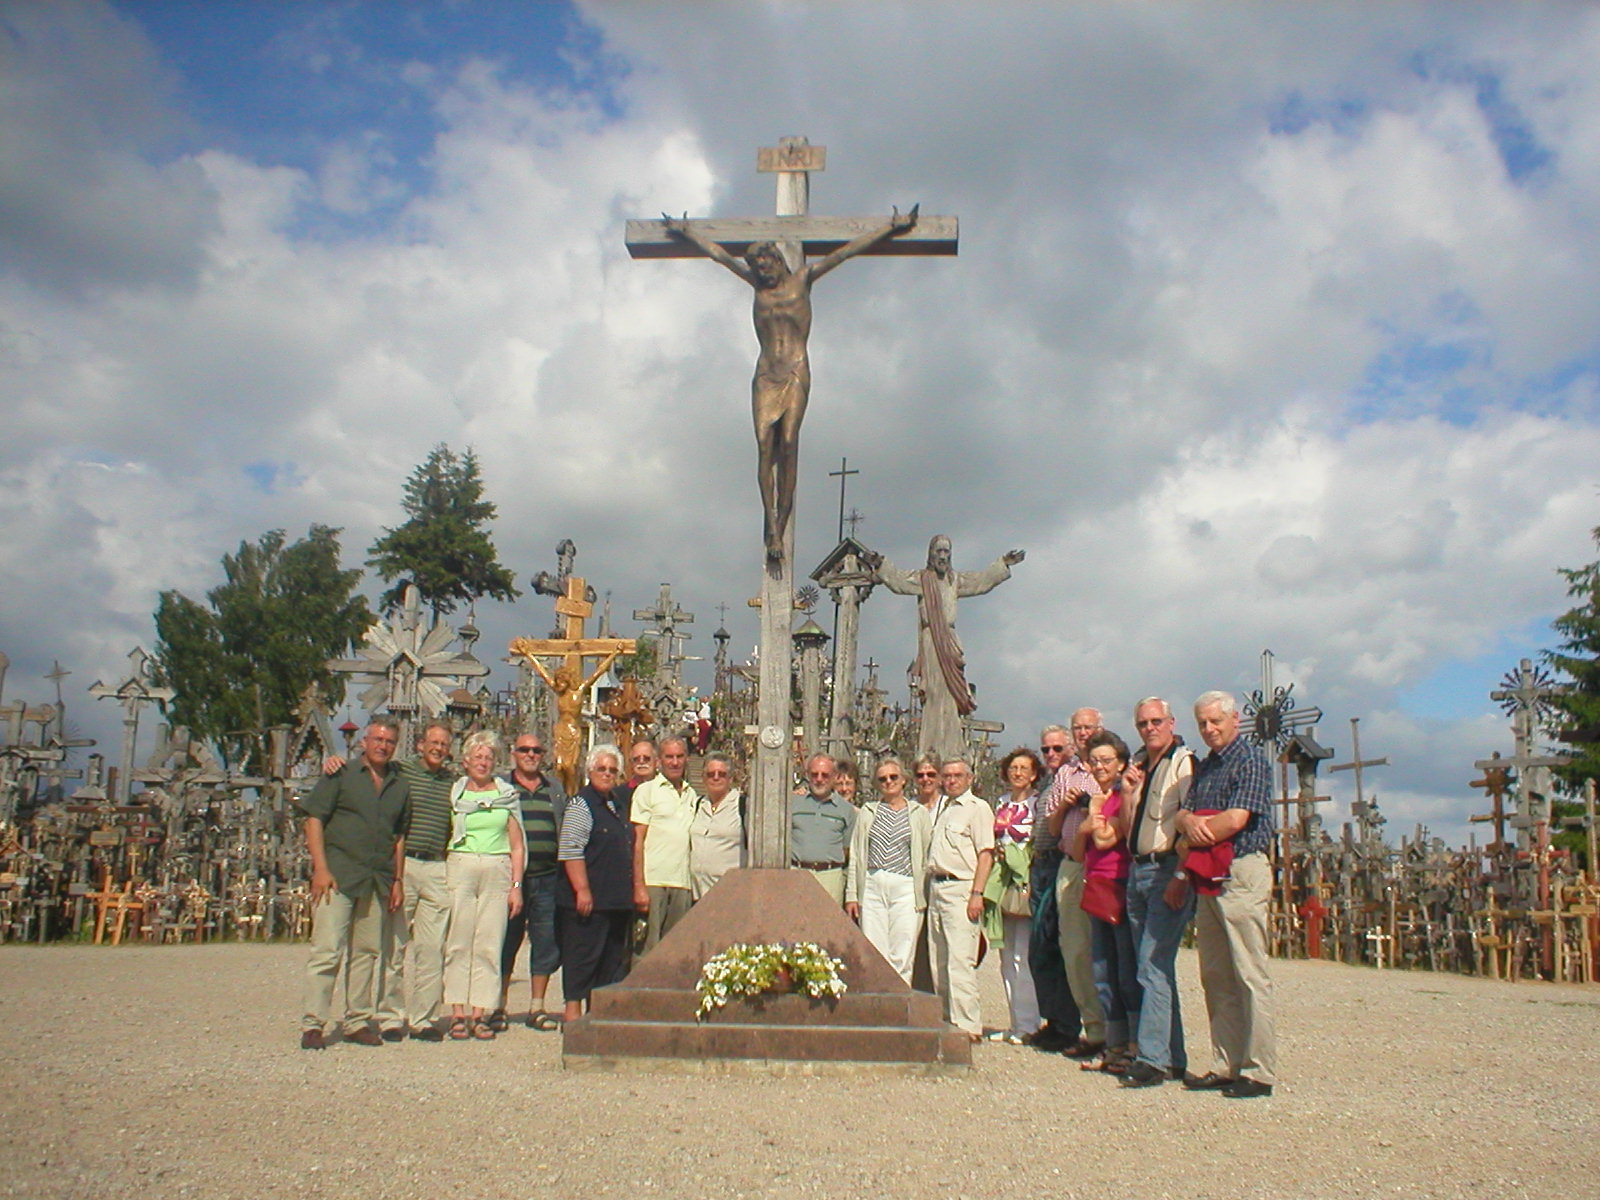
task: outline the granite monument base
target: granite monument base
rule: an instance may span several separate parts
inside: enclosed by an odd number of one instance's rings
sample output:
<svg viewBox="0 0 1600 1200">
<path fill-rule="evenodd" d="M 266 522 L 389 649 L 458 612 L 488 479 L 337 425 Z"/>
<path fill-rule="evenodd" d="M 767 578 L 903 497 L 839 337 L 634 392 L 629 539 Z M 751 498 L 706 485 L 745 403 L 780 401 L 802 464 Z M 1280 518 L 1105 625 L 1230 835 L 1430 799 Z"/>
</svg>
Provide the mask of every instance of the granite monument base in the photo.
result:
<svg viewBox="0 0 1600 1200">
<path fill-rule="evenodd" d="M 939 997 L 911 989 L 812 877 L 804 870 L 747 869 L 729 872 L 651 952 L 639 961 L 625 981 L 593 992 L 590 1013 L 565 1027 L 562 1065 L 568 1069 L 647 1069 L 707 1073 L 756 1071 L 780 1074 L 964 1073 L 971 1067 L 971 1044 L 965 1033 L 943 1021 Z M 734 943 L 813 941 L 844 962 L 845 995 L 824 1001 L 799 994 L 766 994 L 736 999 L 699 1021 L 697 985 L 704 962 Z"/>
</svg>

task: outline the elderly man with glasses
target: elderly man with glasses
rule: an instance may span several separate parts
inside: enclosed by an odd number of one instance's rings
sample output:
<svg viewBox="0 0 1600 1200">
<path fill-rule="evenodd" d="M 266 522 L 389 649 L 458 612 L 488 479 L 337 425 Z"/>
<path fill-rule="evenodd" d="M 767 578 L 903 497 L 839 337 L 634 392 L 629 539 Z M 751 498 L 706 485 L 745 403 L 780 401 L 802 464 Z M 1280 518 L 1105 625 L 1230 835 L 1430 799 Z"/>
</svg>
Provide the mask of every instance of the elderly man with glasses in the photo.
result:
<svg viewBox="0 0 1600 1200">
<path fill-rule="evenodd" d="M 857 810 L 835 793 L 835 762 L 830 756 L 817 754 L 806 762 L 807 790 L 792 797 L 790 809 L 790 853 L 792 866 L 811 871 L 837 905 L 844 903 L 846 859 L 857 818 Z"/>
<path fill-rule="evenodd" d="M 1037 802 L 1031 829 L 1030 897 L 1032 910 L 1028 960 L 1043 1024 L 1027 1041 L 1037 1049 L 1047 1052 L 1060 1052 L 1076 1046 L 1082 1021 L 1068 984 L 1061 952 L 1055 886 L 1062 855 L 1056 840 L 1049 834 L 1047 801 L 1052 782 L 1063 764 L 1073 755 L 1072 732 L 1065 726 L 1051 723 L 1041 731 L 1040 754 L 1045 770 L 1037 784 Z"/>
<path fill-rule="evenodd" d="M 1088 741 L 1104 727 L 1099 710 L 1082 707 L 1071 716 L 1072 755 L 1055 763 L 1056 773 L 1044 803 L 1048 826 L 1061 853 L 1055 886 L 1060 944 L 1069 989 L 1081 1017 L 1082 1035 L 1062 1052 L 1071 1058 L 1091 1059 L 1102 1051 L 1105 1041 L 1105 1020 L 1095 981 L 1090 918 L 1081 906 L 1085 865 L 1073 853 L 1077 832 L 1088 814 L 1088 799 L 1099 791 L 1084 759 Z"/>
<path fill-rule="evenodd" d="M 693 901 L 698 902 L 727 871 L 744 867 L 747 861 L 747 844 L 744 800 L 740 791 L 732 786 L 732 767 L 728 758 L 715 755 L 706 758 L 702 772 L 704 793 L 696 802 L 690 826 L 690 864 L 693 887 Z"/>
<path fill-rule="evenodd" d="M 544 771 L 547 740 L 541 732 L 526 732 L 513 739 L 511 784 L 518 796 L 526 850 L 521 909 L 509 919 L 502 949 L 502 973 L 500 1003 L 488 1022 L 498 1032 L 508 1027 L 507 1001 L 516 955 L 524 940 L 528 941 L 531 1000 L 526 1022 L 529 1028 L 550 1032 L 560 1027 L 560 1017 L 544 1008 L 549 982 L 561 962 L 556 932 L 557 849 L 568 799 L 559 783 Z"/>
</svg>

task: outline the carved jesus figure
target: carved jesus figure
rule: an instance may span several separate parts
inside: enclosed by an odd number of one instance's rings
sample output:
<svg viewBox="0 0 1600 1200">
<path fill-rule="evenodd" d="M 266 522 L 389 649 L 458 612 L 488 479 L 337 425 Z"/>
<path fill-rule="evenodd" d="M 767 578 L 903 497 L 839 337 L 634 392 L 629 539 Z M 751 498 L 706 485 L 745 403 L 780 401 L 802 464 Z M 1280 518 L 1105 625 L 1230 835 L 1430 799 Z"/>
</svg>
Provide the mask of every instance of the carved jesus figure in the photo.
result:
<svg viewBox="0 0 1600 1200">
<path fill-rule="evenodd" d="M 564 664 L 552 675 L 535 655 L 518 650 L 517 643 L 527 639 L 516 639 L 510 647 L 513 654 L 521 654 L 556 697 L 557 717 L 552 733 L 556 773 L 568 796 L 576 796 L 579 784 L 579 762 L 582 751 L 582 706 L 590 690 L 621 652 L 613 651 L 604 656 L 597 667 L 587 678 L 580 681 L 575 672 Z"/>
<path fill-rule="evenodd" d="M 815 262 L 791 271 L 778 245 L 769 241 L 751 244 L 742 262 L 685 220 L 663 215 L 667 231 L 686 240 L 754 288 L 753 320 L 760 350 L 752 385 L 752 402 L 758 454 L 758 481 L 764 509 L 764 536 L 767 558 L 773 564 L 782 560 L 784 536 L 792 513 L 797 471 L 799 434 L 808 401 L 811 377 L 807 345 L 812 321 L 811 287 L 815 281 L 847 260 L 915 226 L 919 205 L 904 216 L 895 211 L 886 224 L 849 242 Z"/>
<path fill-rule="evenodd" d="M 872 554 L 869 560 L 875 580 L 894 593 L 918 597 L 919 649 L 914 672 L 923 696 L 918 754 L 933 754 L 941 761 L 962 756 L 965 751 L 960 719 L 977 707 L 964 673 L 964 652 L 955 630 L 957 598 L 985 594 L 1011 577 L 1010 567 L 1024 560 L 1025 551 L 1012 549 L 981 572 L 956 572 L 951 565 L 951 539 L 939 534 L 930 541 L 927 567 L 917 571 L 901 570 L 880 555 Z"/>
</svg>

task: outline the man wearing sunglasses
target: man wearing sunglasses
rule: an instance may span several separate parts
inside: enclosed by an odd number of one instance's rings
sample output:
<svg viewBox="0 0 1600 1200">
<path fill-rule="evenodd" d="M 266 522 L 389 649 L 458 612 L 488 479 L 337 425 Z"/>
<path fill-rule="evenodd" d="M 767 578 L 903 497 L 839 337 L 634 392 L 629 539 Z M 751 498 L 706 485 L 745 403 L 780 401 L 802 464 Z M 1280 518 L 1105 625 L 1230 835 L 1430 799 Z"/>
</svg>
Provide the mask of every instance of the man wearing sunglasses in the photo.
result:
<svg viewBox="0 0 1600 1200">
<path fill-rule="evenodd" d="M 499 1006 L 490 1017 L 490 1026 L 500 1032 L 510 1023 L 506 1011 L 513 966 L 525 936 L 528 943 L 531 1001 L 526 1023 L 531 1028 L 547 1032 L 560 1027 L 559 1015 L 546 1011 L 545 1000 L 550 979 L 561 963 L 556 931 L 557 853 L 562 822 L 568 800 L 559 782 L 544 772 L 548 741 L 542 732 L 524 732 L 513 739 L 511 783 L 518 796 L 526 850 L 521 909 L 509 918 L 502 950 L 502 982 Z"/>
<path fill-rule="evenodd" d="M 1029 950 L 1029 964 L 1043 1024 L 1029 1039 L 1030 1044 L 1043 1052 L 1060 1052 L 1076 1046 L 1082 1019 L 1069 987 L 1061 953 L 1055 885 L 1062 855 L 1055 839 L 1049 835 L 1046 802 L 1054 777 L 1073 754 L 1072 732 L 1065 726 L 1051 723 L 1041 731 L 1040 754 L 1046 771 L 1037 783 L 1038 797 L 1031 833 L 1032 863 L 1030 873 L 1030 893 L 1032 909 Z"/>
<path fill-rule="evenodd" d="M 1060 943 L 1069 989 L 1080 1014 L 1082 1033 L 1075 1044 L 1062 1052 L 1071 1058 L 1086 1059 L 1097 1056 L 1104 1047 L 1105 1031 L 1103 1012 L 1095 984 L 1090 918 L 1081 906 L 1085 865 L 1071 854 L 1076 835 L 1088 813 L 1088 799 L 1099 790 L 1083 759 L 1088 740 L 1104 728 L 1100 712 L 1092 707 L 1077 710 L 1071 717 L 1072 755 L 1056 765 L 1056 774 L 1044 803 L 1048 824 L 1062 855 L 1055 884 Z"/>
</svg>

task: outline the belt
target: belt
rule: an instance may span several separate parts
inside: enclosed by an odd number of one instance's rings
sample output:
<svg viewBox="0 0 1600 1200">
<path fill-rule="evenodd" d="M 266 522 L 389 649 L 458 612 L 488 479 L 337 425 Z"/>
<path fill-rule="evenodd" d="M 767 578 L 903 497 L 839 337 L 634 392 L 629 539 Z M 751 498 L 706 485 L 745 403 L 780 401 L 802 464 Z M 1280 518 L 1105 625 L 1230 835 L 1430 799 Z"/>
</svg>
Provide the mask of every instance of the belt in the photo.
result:
<svg viewBox="0 0 1600 1200">
<path fill-rule="evenodd" d="M 929 872 L 928 878 L 934 882 L 939 883 L 957 882 L 970 883 L 972 880 L 950 874 L 936 873 Z"/>
<path fill-rule="evenodd" d="M 1133 856 L 1133 861 L 1140 864 L 1156 863 L 1177 857 L 1177 852 L 1173 850 L 1161 852 L 1154 852 L 1146 854 L 1137 854 Z"/>
<path fill-rule="evenodd" d="M 812 862 L 797 860 L 793 860 L 793 866 L 803 869 L 817 871 L 843 869 L 845 865 L 844 861 L 824 862 Z"/>
<path fill-rule="evenodd" d="M 445 857 L 445 853 L 423 852 L 419 852 L 407 851 L 407 857 L 426 862 L 432 862 L 443 861 Z"/>
</svg>

